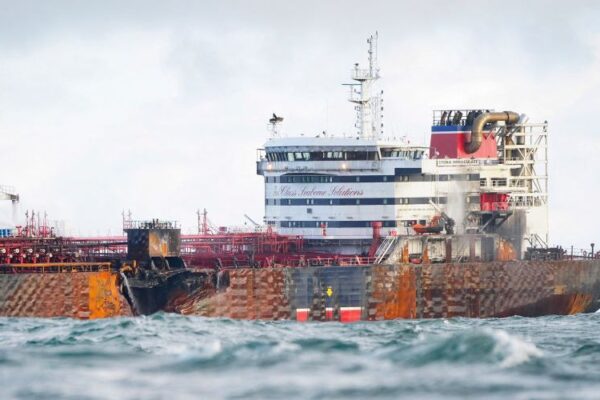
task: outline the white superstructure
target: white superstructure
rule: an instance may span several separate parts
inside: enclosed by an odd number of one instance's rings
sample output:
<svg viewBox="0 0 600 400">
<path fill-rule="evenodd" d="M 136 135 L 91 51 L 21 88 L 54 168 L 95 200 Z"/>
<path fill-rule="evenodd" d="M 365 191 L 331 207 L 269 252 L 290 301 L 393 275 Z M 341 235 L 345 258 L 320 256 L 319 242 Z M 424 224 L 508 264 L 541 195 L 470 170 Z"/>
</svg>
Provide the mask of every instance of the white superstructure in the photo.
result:
<svg viewBox="0 0 600 400">
<path fill-rule="evenodd" d="M 414 233 L 413 224 L 426 225 L 441 209 L 456 220 L 458 232 L 488 223 L 503 222 L 515 211 L 519 214 L 517 227 L 510 226 L 531 241 L 534 235 L 539 242 L 547 242 L 547 177 L 543 158 L 543 174 L 539 174 L 538 150 L 545 140 L 546 125 L 540 124 L 541 130 L 523 122 L 486 124 L 481 148 L 471 154 L 466 154 L 462 143 L 468 135 L 465 130 L 481 112 L 473 110 L 434 112 L 431 146 L 415 146 L 401 140 L 383 138 L 381 93 L 374 89 L 380 73 L 376 63 L 377 36 L 369 38 L 369 66 L 363 70 L 357 63 L 353 69 L 350 99 L 357 111 L 356 135 L 349 137 L 334 137 L 324 133 L 313 137 L 282 137 L 278 131 L 283 119 L 275 115 L 270 119 L 272 135 L 258 154 L 257 173 L 265 177 L 265 222 L 283 235 L 302 235 L 306 240 L 337 243 L 338 250 L 363 252 L 373 236 L 373 225 L 381 226 L 381 236 Z M 496 200 L 504 195 L 509 195 L 511 212 Z"/>
</svg>

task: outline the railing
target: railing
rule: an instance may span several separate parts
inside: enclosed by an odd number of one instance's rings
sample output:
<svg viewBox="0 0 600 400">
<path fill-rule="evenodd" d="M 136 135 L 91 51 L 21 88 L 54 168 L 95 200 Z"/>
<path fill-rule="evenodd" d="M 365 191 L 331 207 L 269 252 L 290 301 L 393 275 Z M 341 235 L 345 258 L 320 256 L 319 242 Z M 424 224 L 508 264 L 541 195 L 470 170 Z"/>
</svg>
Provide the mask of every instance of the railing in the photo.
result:
<svg viewBox="0 0 600 400">
<path fill-rule="evenodd" d="M 353 80 L 358 80 L 358 81 L 370 79 L 378 76 L 378 73 L 376 69 L 372 71 L 368 69 L 367 69 L 356 68 L 352 69 L 351 75 Z"/>
<path fill-rule="evenodd" d="M 178 229 L 178 225 L 177 221 L 173 221 L 151 220 L 147 221 L 129 220 L 124 220 L 123 223 L 123 229 Z"/>
<path fill-rule="evenodd" d="M 460 111 L 461 115 L 461 119 L 457 125 L 464 126 L 466 125 L 466 118 L 470 112 L 483 111 L 487 112 L 490 111 L 495 111 L 493 110 L 489 110 L 467 109 L 450 109 L 446 110 L 433 110 L 433 119 L 432 123 L 435 127 L 437 125 L 441 125 L 442 114 L 446 113 L 446 120 L 444 121 L 444 125 L 448 125 L 448 116 L 451 122 L 452 118 L 453 119 L 456 113 Z"/>
<path fill-rule="evenodd" d="M 363 170 L 379 170 L 382 162 L 378 160 L 346 160 L 324 161 L 273 161 L 263 160 L 258 162 L 257 163 L 257 172 L 260 173 L 266 171 L 290 171 L 294 172 L 311 171 L 340 171 Z"/>
<path fill-rule="evenodd" d="M 112 267 L 112 263 L 108 262 L 67 262 L 65 263 L 33 263 L 11 264 L 6 264 L 0 265 L 0 274 L 13 274 L 36 273 L 42 274 L 47 273 L 69 273 L 92 272 L 102 272 L 111 271 Z"/>
<path fill-rule="evenodd" d="M 591 248 L 585 249 L 579 248 L 575 248 L 572 246 L 567 249 L 563 249 L 565 252 L 564 257 L 571 260 L 580 259 L 600 259 L 600 251 L 595 251 L 592 254 Z"/>
<path fill-rule="evenodd" d="M 323 266 L 360 266 L 374 264 L 377 259 L 374 257 L 349 256 L 345 257 L 320 257 L 301 259 L 291 260 L 287 261 L 283 264 L 276 264 L 272 267 L 300 267 Z"/>
<path fill-rule="evenodd" d="M 375 263 L 375 257 L 347 256 L 343 257 L 316 257 L 292 259 L 272 261 L 266 260 L 254 260 L 252 264 L 245 264 L 243 260 L 239 260 L 239 266 L 228 266 L 224 269 L 233 269 L 254 267 L 259 268 L 293 268 L 316 267 L 350 267 L 371 265 Z"/>
<path fill-rule="evenodd" d="M 483 202 L 485 203 L 481 203 L 481 211 L 505 211 L 509 210 L 509 203 L 507 202 Z"/>
</svg>

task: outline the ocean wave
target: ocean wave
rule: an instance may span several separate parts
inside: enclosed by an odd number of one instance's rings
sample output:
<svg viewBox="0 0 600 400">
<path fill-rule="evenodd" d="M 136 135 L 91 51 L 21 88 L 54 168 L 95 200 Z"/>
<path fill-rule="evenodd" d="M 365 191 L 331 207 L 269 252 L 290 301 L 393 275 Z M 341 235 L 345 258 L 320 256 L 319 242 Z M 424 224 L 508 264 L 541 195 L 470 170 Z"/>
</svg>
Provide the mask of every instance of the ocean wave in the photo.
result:
<svg viewBox="0 0 600 400">
<path fill-rule="evenodd" d="M 526 362 L 534 358 L 543 357 L 543 352 L 532 343 L 524 340 L 518 336 L 512 335 L 503 330 L 481 329 L 475 329 L 434 336 L 430 334 L 423 336 L 420 341 L 403 355 L 399 357 L 399 361 L 420 366 L 436 363 L 477 363 L 496 364 L 503 368 L 509 368 Z"/>
<path fill-rule="evenodd" d="M 359 346 L 355 343 L 348 340 L 342 339 L 316 338 L 308 338 L 304 339 L 298 339 L 293 341 L 293 343 L 298 344 L 303 351 L 316 351 L 324 353 L 333 352 L 348 351 L 353 352 L 358 350 Z"/>
<path fill-rule="evenodd" d="M 399 398 L 556 398 L 574 393 L 585 397 L 600 390 L 597 377 L 600 372 L 600 343 L 596 338 L 597 316 L 488 319 L 404 320 L 349 324 L 333 323 L 299 323 L 291 321 L 241 321 L 160 314 L 151 317 L 82 321 L 59 319 L 0 319 L 0 364 L 3 376 L 10 377 L 0 389 L 0 398 L 13 398 L 29 392 L 32 397 L 50 393 L 57 398 L 72 398 L 92 381 L 96 392 L 89 398 L 143 398 Z"/>
</svg>

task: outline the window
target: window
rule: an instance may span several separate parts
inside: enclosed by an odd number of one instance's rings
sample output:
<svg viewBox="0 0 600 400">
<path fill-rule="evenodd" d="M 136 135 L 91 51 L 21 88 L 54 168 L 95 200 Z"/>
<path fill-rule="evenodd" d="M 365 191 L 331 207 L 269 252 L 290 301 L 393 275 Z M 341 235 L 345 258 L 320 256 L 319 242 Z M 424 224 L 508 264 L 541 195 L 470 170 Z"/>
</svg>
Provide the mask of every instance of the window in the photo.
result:
<svg viewBox="0 0 600 400">
<path fill-rule="evenodd" d="M 307 208 L 306 210 L 307 214 L 312 214 L 313 212 L 312 208 Z"/>
<path fill-rule="evenodd" d="M 324 151 L 310 152 L 304 151 L 282 152 L 267 152 L 265 158 L 270 161 L 316 161 L 339 160 L 378 160 L 378 152 L 374 151 L 338 151 L 332 150 L 330 151 Z"/>
<path fill-rule="evenodd" d="M 506 178 L 493 178 L 491 179 L 492 183 L 492 186 L 495 187 L 503 187 L 507 185 L 507 181 Z"/>
<path fill-rule="evenodd" d="M 414 159 L 418 160 L 423 157 L 424 151 L 422 150 L 404 150 L 396 148 L 394 149 L 389 148 L 387 149 L 381 149 L 381 156 L 384 158 L 395 158 L 410 159 Z"/>
</svg>

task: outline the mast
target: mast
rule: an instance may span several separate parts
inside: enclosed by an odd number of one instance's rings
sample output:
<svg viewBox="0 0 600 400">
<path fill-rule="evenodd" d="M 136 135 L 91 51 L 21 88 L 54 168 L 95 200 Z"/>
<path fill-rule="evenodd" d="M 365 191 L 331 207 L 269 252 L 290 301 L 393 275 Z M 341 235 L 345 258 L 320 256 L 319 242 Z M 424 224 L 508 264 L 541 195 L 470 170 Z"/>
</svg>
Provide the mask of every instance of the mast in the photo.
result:
<svg viewBox="0 0 600 400">
<path fill-rule="evenodd" d="M 368 68 L 360 68 L 359 63 L 355 63 L 351 78 L 358 83 L 344 84 L 350 87 L 350 95 L 348 100 L 355 105 L 355 109 L 357 113 L 357 117 L 355 126 L 358 130 L 358 135 L 360 138 L 371 139 L 380 137 L 383 133 L 382 115 L 383 109 L 383 101 L 382 97 L 383 91 L 374 95 L 371 94 L 374 88 L 375 82 L 380 78 L 379 69 L 377 62 L 377 48 L 378 32 L 366 39 L 369 46 L 368 53 Z"/>
</svg>

